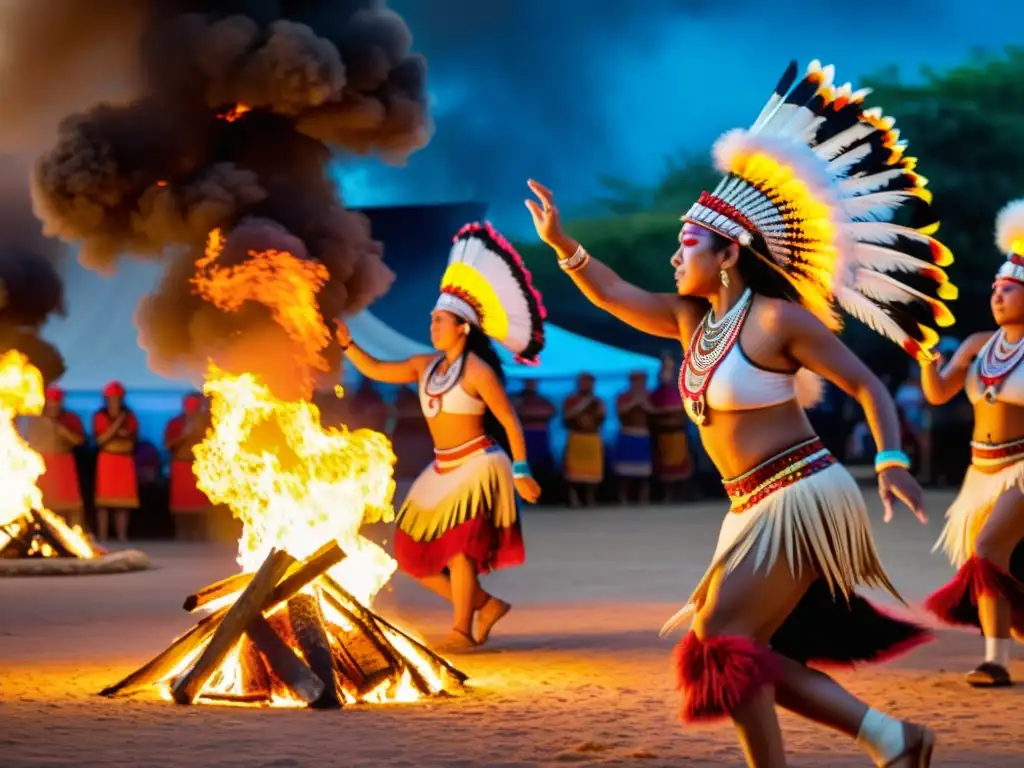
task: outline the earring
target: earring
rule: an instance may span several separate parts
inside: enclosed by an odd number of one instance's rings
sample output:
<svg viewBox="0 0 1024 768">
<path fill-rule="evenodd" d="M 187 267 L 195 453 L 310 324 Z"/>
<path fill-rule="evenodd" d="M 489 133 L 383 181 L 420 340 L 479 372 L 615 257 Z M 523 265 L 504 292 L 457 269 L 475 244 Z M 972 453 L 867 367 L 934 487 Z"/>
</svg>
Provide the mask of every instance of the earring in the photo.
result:
<svg viewBox="0 0 1024 768">
<path fill-rule="evenodd" d="M 730 280 L 728 272 L 723 268 L 720 272 L 720 280 L 723 287 L 728 288 L 730 284 Z"/>
</svg>

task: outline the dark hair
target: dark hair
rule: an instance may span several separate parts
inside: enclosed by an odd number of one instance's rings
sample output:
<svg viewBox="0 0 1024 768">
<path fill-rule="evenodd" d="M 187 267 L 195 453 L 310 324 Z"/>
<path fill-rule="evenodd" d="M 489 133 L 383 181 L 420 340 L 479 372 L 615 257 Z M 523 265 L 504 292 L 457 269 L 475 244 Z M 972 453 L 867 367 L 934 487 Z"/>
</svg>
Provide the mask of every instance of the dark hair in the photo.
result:
<svg viewBox="0 0 1024 768">
<path fill-rule="evenodd" d="M 800 303 L 800 295 L 789 281 L 778 271 L 758 256 L 748 247 L 740 245 L 737 269 L 745 285 L 757 294 L 772 298 L 782 299 Z M 716 232 L 711 232 L 712 247 L 716 252 L 724 250 L 736 243 Z M 761 253 L 767 253 L 767 246 L 762 237 L 757 236 L 751 245 Z"/>
<path fill-rule="evenodd" d="M 465 321 L 460 318 L 456 318 L 460 325 L 467 324 L 469 329 L 463 354 L 464 361 L 471 353 L 476 356 L 492 369 L 500 382 L 504 385 L 506 381 L 503 365 L 495 347 L 490 338 L 476 325 Z M 489 407 L 485 412 L 483 420 L 484 432 L 511 456 L 511 449 L 508 437 L 504 428 Z"/>
</svg>

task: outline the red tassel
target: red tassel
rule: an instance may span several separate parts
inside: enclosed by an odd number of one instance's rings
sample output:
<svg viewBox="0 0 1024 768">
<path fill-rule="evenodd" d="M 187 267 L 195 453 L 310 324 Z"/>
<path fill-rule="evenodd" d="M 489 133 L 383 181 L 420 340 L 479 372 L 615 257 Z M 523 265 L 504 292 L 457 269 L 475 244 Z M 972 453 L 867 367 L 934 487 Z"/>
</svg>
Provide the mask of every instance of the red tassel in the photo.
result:
<svg viewBox="0 0 1024 768">
<path fill-rule="evenodd" d="M 983 595 L 998 595 L 1008 600 L 1015 611 L 1024 608 L 1024 586 L 1012 576 L 985 558 L 972 556 L 960 569 L 950 582 L 932 594 L 925 603 L 925 608 L 945 623 L 955 625 L 980 626 L 977 611 L 978 598 Z"/>
<path fill-rule="evenodd" d="M 702 641 L 690 630 L 677 647 L 675 654 L 677 686 L 683 694 L 680 717 L 685 723 L 702 722 L 723 718 L 752 697 L 763 687 L 774 683 L 781 678 L 781 667 L 770 649 L 748 638 L 737 636 L 712 637 Z"/>
</svg>

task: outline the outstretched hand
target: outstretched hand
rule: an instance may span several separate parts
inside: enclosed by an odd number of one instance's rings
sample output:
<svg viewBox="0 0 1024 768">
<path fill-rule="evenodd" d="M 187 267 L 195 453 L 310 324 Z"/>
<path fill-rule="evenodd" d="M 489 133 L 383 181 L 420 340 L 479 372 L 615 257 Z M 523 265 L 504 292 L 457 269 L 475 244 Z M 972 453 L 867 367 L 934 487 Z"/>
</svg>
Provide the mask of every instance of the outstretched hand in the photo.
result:
<svg viewBox="0 0 1024 768">
<path fill-rule="evenodd" d="M 515 478 L 515 487 L 521 498 L 529 503 L 535 503 L 539 497 L 541 490 L 539 485 L 535 479 L 529 476 Z"/>
<path fill-rule="evenodd" d="M 553 192 L 538 182 L 532 179 L 527 182 L 530 189 L 538 199 L 528 199 L 524 202 L 532 217 L 535 228 L 540 239 L 554 248 L 566 247 L 569 238 L 563 231 L 558 210 L 555 204 Z"/>
<path fill-rule="evenodd" d="M 905 469 L 894 467 L 882 471 L 879 475 L 879 492 L 882 500 L 884 511 L 883 521 L 888 524 L 894 516 L 893 502 L 898 500 L 909 507 L 913 513 L 922 524 L 927 524 L 928 520 L 923 505 L 924 491 L 914 477 Z"/>
</svg>

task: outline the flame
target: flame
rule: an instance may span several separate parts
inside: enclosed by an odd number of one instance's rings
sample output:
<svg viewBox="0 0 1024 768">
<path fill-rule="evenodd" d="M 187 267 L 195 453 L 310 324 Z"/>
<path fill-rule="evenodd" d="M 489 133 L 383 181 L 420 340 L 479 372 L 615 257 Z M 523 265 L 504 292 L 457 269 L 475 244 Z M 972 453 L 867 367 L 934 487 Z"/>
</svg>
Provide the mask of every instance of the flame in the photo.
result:
<svg viewBox="0 0 1024 768">
<path fill-rule="evenodd" d="M 394 454 L 386 436 L 373 431 L 321 427 L 318 408 L 306 400 L 282 400 L 252 373 L 231 374 L 210 363 L 203 391 L 210 399 L 211 425 L 203 441 L 195 449 L 194 469 L 198 485 L 214 504 L 225 504 L 243 524 L 237 561 L 244 572 L 255 572 L 273 547 L 285 550 L 298 559 L 309 557 L 327 541 L 336 540 L 348 556 L 329 571 L 330 576 L 367 607 L 396 570 L 396 562 L 380 547 L 359 534 L 363 523 L 393 520 Z M 331 338 L 320 312 L 316 294 L 329 278 L 324 266 L 279 251 L 251 252 L 245 262 L 229 268 L 216 263 L 225 243 L 220 230 L 212 230 L 192 283 L 197 293 L 224 311 L 238 311 L 247 300 L 262 303 L 295 343 L 297 375 L 312 380 L 312 370 L 327 370 L 322 353 Z M 204 689 L 203 695 L 239 695 L 247 691 L 239 644 Z M 407 669 L 395 679 L 387 679 L 359 700 L 366 702 L 412 701 L 421 697 Z M 444 689 L 447 683 L 418 649 L 396 634 L 388 636 L 434 692 Z M 347 619 L 322 598 L 319 603 L 326 622 L 350 630 Z M 273 690 L 271 706 L 304 705 L 285 692 Z M 192 665 L 199 652 L 180 661 L 175 676 Z M 205 606 L 208 611 L 237 599 L 237 593 Z M 321 588 L 314 581 L 305 591 L 319 597 Z"/>
<path fill-rule="evenodd" d="M 217 117 L 228 122 L 235 122 L 247 113 L 251 111 L 251 107 L 241 103 L 240 102 L 226 112 L 218 114 Z"/>
<path fill-rule="evenodd" d="M 16 428 L 15 421 L 18 416 L 36 416 L 42 413 L 45 402 L 42 375 L 23 354 L 11 349 L 0 356 L 0 552 L 15 538 L 30 533 L 31 527 L 27 517 L 33 510 L 44 518 L 67 549 L 80 558 L 91 558 L 96 554 L 83 531 L 78 527 L 71 528 L 57 515 L 44 508 L 42 494 L 36 482 L 46 469 L 42 457 L 27 444 Z M 48 543 L 34 536 L 29 546 L 29 555 L 49 557 L 57 554 Z"/>
</svg>

